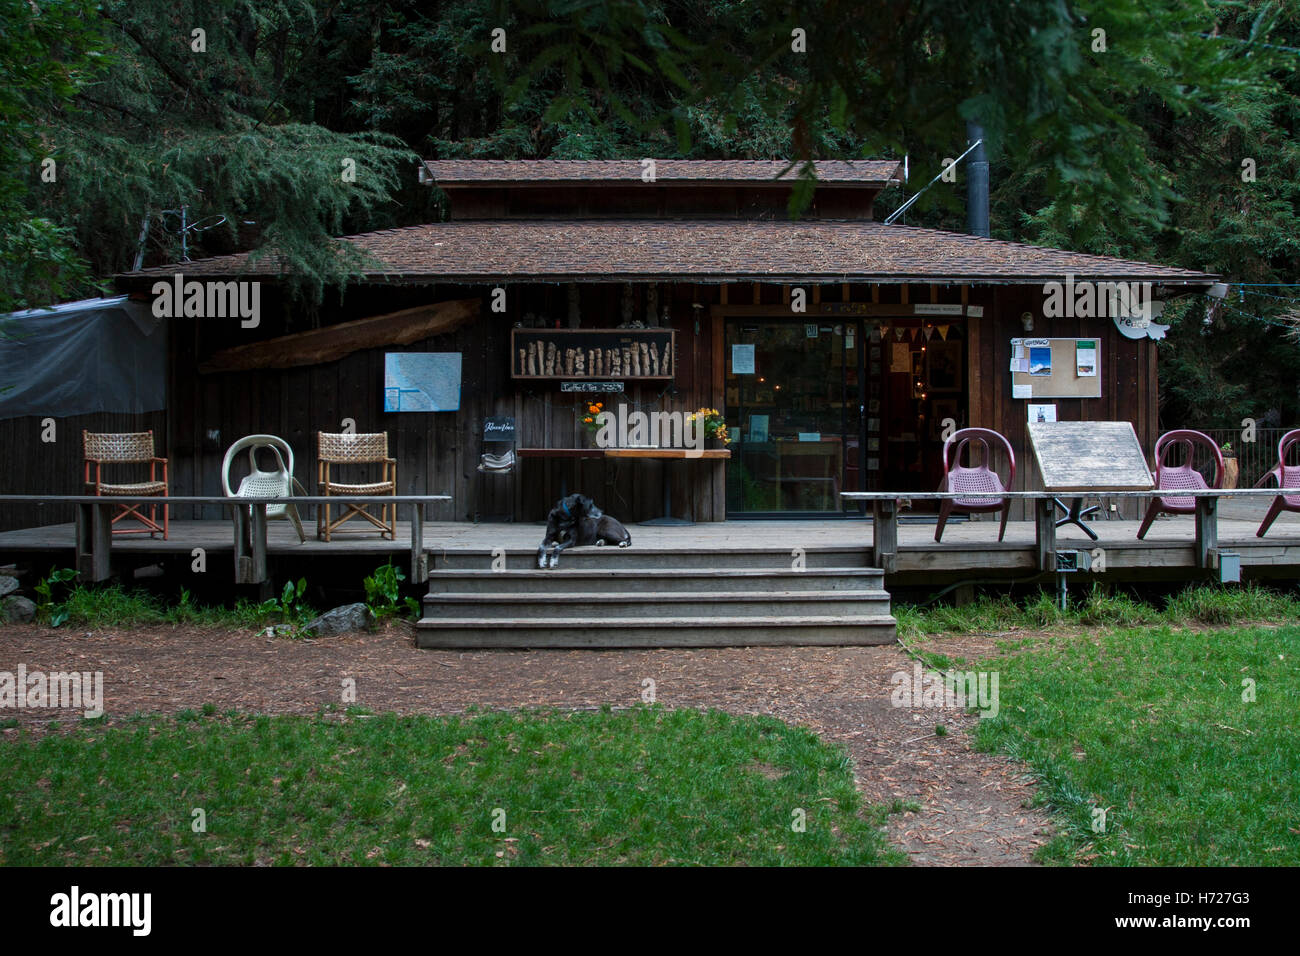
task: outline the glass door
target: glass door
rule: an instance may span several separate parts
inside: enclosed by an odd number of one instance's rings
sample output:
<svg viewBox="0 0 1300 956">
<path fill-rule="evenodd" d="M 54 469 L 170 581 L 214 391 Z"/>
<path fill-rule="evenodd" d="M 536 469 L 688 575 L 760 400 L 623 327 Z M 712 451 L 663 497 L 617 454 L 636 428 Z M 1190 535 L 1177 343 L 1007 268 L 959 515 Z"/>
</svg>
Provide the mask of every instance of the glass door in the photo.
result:
<svg viewBox="0 0 1300 956">
<path fill-rule="evenodd" d="M 726 413 L 732 456 L 727 468 L 727 511 L 731 515 L 857 513 L 858 507 L 844 508 L 839 492 L 863 490 L 867 451 L 863 440 L 864 382 L 862 329 L 859 320 L 823 316 L 801 320 L 757 318 L 729 319 L 726 324 Z"/>
</svg>

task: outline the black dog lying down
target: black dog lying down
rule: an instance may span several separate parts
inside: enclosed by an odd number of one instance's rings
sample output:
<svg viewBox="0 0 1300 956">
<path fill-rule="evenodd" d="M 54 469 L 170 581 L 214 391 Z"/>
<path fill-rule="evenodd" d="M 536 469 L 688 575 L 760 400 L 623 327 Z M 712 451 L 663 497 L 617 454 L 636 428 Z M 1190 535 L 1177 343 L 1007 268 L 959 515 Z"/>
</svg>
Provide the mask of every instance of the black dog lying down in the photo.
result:
<svg viewBox="0 0 1300 956">
<path fill-rule="evenodd" d="M 538 551 L 538 568 L 553 568 L 557 566 L 559 552 L 569 547 L 612 544 L 622 547 L 629 547 L 632 539 L 625 527 L 615 519 L 603 513 L 588 496 L 575 493 L 560 500 L 548 515 L 546 532 Z"/>
</svg>

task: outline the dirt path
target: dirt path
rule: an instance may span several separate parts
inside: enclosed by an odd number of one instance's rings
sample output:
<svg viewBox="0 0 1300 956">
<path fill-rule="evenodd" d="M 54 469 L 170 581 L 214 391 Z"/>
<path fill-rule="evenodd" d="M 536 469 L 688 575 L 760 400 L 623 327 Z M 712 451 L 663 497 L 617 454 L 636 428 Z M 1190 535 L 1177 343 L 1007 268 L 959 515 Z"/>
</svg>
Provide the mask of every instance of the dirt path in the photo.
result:
<svg viewBox="0 0 1300 956">
<path fill-rule="evenodd" d="M 137 712 L 171 713 L 212 703 L 220 710 L 307 714 L 341 701 L 345 678 L 356 680 L 356 704 L 377 711 L 446 714 L 481 708 L 630 706 L 640 701 L 652 682 L 656 701 L 667 707 L 714 707 L 737 713 L 768 714 L 807 726 L 847 746 L 855 762 L 859 787 L 870 802 L 915 801 L 922 809 L 890 816 L 891 839 L 919 865 L 1025 865 L 1052 831 L 1044 813 L 1026 808 L 1033 788 L 1006 758 L 971 751 L 969 732 L 978 718 L 957 712 L 891 706 L 891 675 L 913 665 L 899 647 L 674 649 L 589 651 L 419 651 L 414 648 L 409 628 L 394 625 L 384 632 L 308 642 L 270 640 L 245 632 L 176 628 L 87 631 L 0 626 L 0 669 L 103 671 L 105 709 L 111 718 Z M 35 725 L 55 716 L 49 711 L 2 711 L 0 716 Z M 947 736 L 933 736 L 937 722 L 949 729 Z"/>
</svg>

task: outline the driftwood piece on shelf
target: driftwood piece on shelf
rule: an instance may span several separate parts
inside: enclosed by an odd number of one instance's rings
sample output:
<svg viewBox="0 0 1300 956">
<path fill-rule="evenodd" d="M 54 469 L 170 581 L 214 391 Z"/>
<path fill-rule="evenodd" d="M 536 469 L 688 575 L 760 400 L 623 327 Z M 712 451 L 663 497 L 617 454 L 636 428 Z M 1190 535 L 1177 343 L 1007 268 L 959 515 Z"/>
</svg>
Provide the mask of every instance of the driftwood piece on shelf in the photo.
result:
<svg viewBox="0 0 1300 956">
<path fill-rule="evenodd" d="M 199 365 L 199 372 L 203 374 L 270 368 L 286 368 L 316 365 L 334 361 L 360 350 L 395 345 L 407 345 L 429 337 L 453 331 L 481 314 L 481 298 L 471 298 L 441 302 L 332 325 L 226 349 L 215 353 Z"/>
<path fill-rule="evenodd" d="M 528 344 L 527 371 L 528 376 L 535 376 L 538 374 L 537 367 L 537 350 L 535 341 Z"/>
<path fill-rule="evenodd" d="M 526 360 L 527 350 L 521 347 L 518 351 L 519 364 L 518 365 L 518 374 L 527 374 L 527 364 Z"/>
<path fill-rule="evenodd" d="M 574 373 L 575 363 L 575 349 L 570 347 L 565 350 L 564 365 L 564 374 L 571 377 Z"/>
</svg>

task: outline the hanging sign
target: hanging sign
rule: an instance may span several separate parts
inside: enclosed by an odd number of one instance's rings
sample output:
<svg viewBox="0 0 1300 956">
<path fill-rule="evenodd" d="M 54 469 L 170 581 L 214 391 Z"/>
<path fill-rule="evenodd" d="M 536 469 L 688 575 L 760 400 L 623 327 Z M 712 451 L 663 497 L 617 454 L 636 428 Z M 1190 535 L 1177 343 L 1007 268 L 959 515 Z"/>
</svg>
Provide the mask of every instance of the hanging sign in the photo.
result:
<svg viewBox="0 0 1300 956">
<path fill-rule="evenodd" d="M 624 381 L 563 381 L 561 385 L 561 392 L 568 393 L 621 393 L 625 391 Z"/>
<path fill-rule="evenodd" d="M 737 375 L 744 374 L 755 374 L 755 344 L 732 344 L 732 372 Z"/>
</svg>

